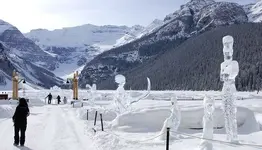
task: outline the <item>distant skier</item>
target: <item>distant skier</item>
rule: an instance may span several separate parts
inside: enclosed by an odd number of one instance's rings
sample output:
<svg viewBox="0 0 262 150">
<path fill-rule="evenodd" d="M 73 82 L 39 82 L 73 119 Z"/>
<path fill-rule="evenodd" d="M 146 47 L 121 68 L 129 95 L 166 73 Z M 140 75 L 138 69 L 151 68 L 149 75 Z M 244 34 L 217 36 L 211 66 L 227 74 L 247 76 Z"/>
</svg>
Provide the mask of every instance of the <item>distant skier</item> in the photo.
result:
<svg viewBox="0 0 262 150">
<path fill-rule="evenodd" d="M 24 146 L 25 140 L 25 133 L 27 126 L 27 117 L 28 117 L 30 113 L 26 99 L 22 98 L 20 99 L 19 100 L 19 104 L 16 108 L 16 110 L 12 118 L 14 123 L 15 136 L 14 137 L 14 144 L 16 147 L 19 143 L 19 131 L 21 132 L 20 143 L 21 146 Z"/>
<path fill-rule="evenodd" d="M 64 104 L 67 104 L 67 98 L 64 96 L 63 100 Z"/>
<path fill-rule="evenodd" d="M 53 94 L 49 93 L 46 98 L 48 98 L 48 104 L 51 104 L 52 96 L 52 95 Z"/>
<path fill-rule="evenodd" d="M 57 99 L 59 105 L 61 101 L 61 98 L 58 94 Z"/>
</svg>

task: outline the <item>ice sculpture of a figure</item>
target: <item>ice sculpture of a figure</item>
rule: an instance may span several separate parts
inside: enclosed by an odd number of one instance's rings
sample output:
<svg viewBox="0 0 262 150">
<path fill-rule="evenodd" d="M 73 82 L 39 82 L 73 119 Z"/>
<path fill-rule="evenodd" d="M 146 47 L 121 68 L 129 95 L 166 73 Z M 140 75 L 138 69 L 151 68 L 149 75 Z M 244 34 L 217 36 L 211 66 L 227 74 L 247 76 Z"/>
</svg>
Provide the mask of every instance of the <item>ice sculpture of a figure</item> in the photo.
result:
<svg viewBox="0 0 262 150">
<path fill-rule="evenodd" d="M 180 109 L 177 104 L 177 99 L 176 97 L 172 97 L 171 100 L 171 105 L 172 103 L 171 110 L 171 115 L 165 120 L 164 124 L 160 133 L 161 134 L 160 138 L 161 140 L 165 140 L 166 139 L 167 127 L 171 128 L 170 129 L 170 135 L 172 139 L 177 139 L 179 138 L 177 134 L 176 133 L 180 124 L 181 118 L 181 114 Z"/>
<path fill-rule="evenodd" d="M 225 127 L 227 135 L 227 140 L 231 142 L 237 142 L 238 137 L 237 136 L 237 124 L 236 115 L 237 109 L 235 105 L 235 102 L 236 98 L 234 95 L 235 91 L 236 93 L 235 79 L 239 72 L 239 66 L 237 61 L 233 61 L 233 46 L 234 40 L 232 36 L 227 36 L 223 37 L 223 47 L 224 61 L 221 65 L 220 79 L 223 83 L 223 90 L 222 88 L 223 95 L 222 99 L 223 107 L 223 111 L 225 119 Z"/>
<path fill-rule="evenodd" d="M 149 94 L 150 93 L 151 85 L 149 78 L 147 78 L 148 83 L 148 87 L 147 92 L 143 94 L 140 96 L 136 97 L 132 97 L 126 93 L 125 89 L 124 88 L 126 81 L 126 77 L 120 74 L 115 76 L 115 81 L 118 85 L 118 87 L 116 91 L 114 99 L 114 103 L 116 108 L 116 113 L 119 115 L 125 113 L 123 112 L 131 111 L 131 105 L 141 100 L 142 99 L 146 98 Z"/>
<path fill-rule="evenodd" d="M 95 104 L 94 100 L 95 102 L 96 94 L 96 84 L 93 84 L 92 87 L 88 84 L 87 83 L 86 88 L 89 89 L 88 93 L 89 91 L 88 101 L 91 106 L 93 106 Z"/>
<path fill-rule="evenodd" d="M 126 82 L 126 80 L 125 76 L 119 74 L 115 76 L 115 81 L 118 85 L 114 99 L 114 103 L 116 108 L 116 113 L 120 114 L 125 111 L 127 110 L 125 102 L 127 101 L 126 99 L 126 95 L 124 87 Z"/>
<path fill-rule="evenodd" d="M 205 140 L 206 139 L 213 139 L 213 116 L 215 108 L 214 98 L 213 100 L 213 98 L 209 96 L 205 96 L 204 101 L 204 108 L 203 125 L 203 136 L 204 140 L 202 140 L 200 146 L 200 150 L 211 150 L 213 149 L 213 145 L 211 141 Z"/>
</svg>

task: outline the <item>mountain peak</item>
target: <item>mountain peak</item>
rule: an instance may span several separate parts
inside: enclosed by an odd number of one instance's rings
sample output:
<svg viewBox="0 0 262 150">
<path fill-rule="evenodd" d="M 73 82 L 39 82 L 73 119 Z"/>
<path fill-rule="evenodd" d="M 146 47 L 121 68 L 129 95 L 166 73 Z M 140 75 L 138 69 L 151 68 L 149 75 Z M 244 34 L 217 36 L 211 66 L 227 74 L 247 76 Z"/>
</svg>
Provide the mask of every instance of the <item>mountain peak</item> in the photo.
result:
<svg viewBox="0 0 262 150">
<path fill-rule="evenodd" d="M 154 21 L 150 24 L 158 24 L 163 22 L 163 21 L 159 19 L 157 19 L 153 20 Z"/>
<path fill-rule="evenodd" d="M 210 4 L 215 3 L 215 1 L 213 0 L 191 0 L 190 2 L 186 3 L 186 4 L 181 6 L 181 9 L 185 7 L 186 5 L 186 7 L 190 7 L 191 8 L 192 7 L 201 9 L 203 7 Z"/>
<path fill-rule="evenodd" d="M 0 19 L 0 33 L 1 35 L 4 31 L 9 30 L 17 30 L 17 28 L 12 25 L 11 24 Z"/>
<path fill-rule="evenodd" d="M 189 2 L 216 2 L 213 0 L 192 0 Z"/>
</svg>

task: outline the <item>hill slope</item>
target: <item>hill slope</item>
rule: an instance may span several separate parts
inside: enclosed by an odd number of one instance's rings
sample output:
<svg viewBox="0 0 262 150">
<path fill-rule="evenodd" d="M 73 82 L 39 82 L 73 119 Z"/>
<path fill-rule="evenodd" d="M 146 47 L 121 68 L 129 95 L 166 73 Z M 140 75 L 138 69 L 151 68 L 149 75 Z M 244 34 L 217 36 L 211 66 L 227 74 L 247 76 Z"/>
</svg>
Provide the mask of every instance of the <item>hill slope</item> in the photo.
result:
<svg viewBox="0 0 262 150">
<path fill-rule="evenodd" d="M 181 9 L 167 16 L 164 20 L 165 21 L 163 25 L 154 30 L 154 32 L 135 41 L 122 46 L 103 53 L 88 63 L 85 67 L 80 75 L 80 86 L 84 88 L 86 84 L 91 84 L 94 82 L 98 83 L 102 82 L 118 73 L 123 73 L 132 69 L 149 61 L 156 59 L 163 54 L 170 50 L 175 48 L 188 39 L 210 30 L 220 26 L 224 26 L 232 24 L 239 24 L 247 22 L 248 19 L 244 10 L 241 6 L 235 3 L 221 2 L 216 2 L 212 0 L 192 0 L 186 4 L 181 6 Z"/>
<path fill-rule="evenodd" d="M 37 84 L 47 88 L 57 85 L 61 84 L 62 80 L 46 69 L 55 65 L 55 59 L 38 47 L 34 42 L 29 39 L 25 38 L 21 32 L 17 28 L 10 24 L 0 19 L 0 82 L 1 86 L 0 89 L 3 89 L 3 87 L 8 87 L 8 84 L 11 79 L 12 74 L 13 70 L 17 70 L 20 74 L 22 76 L 26 79 L 28 83 Z M 41 65 L 38 63 L 41 62 Z"/>
<path fill-rule="evenodd" d="M 223 52 L 222 37 L 226 35 L 232 35 L 235 39 L 233 59 L 239 61 L 240 72 L 236 79 L 236 86 L 238 90 L 248 91 L 249 90 L 256 90 L 261 87 L 262 75 L 262 48 L 261 50 L 262 42 L 262 23 L 246 23 L 248 24 L 237 25 L 233 25 L 226 27 L 219 27 L 216 29 L 212 30 L 190 39 L 185 42 L 178 47 L 167 52 L 155 60 L 128 72 L 125 73 L 128 82 L 127 87 L 131 87 L 133 89 L 142 89 L 146 87 L 145 77 L 150 77 L 152 84 L 152 89 L 157 90 L 219 90 L 223 87 L 219 77 L 220 69 L 220 65 L 223 61 Z M 100 84 L 100 88 L 113 88 L 112 79 Z"/>
</svg>

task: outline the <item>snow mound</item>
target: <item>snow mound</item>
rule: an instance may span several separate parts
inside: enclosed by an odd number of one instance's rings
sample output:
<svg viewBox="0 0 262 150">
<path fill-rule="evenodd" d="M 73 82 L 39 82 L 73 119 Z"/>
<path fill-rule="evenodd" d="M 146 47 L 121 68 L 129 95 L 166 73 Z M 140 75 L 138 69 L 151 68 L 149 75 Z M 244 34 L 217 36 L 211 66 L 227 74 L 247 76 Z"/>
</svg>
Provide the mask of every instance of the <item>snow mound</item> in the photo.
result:
<svg viewBox="0 0 262 150">
<path fill-rule="evenodd" d="M 0 118 L 11 118 L 12 117 L 14 112 L 14 108 L 10 105 L 0 105 Z"/>
<path fill-rule="evenodd" d="M 117 117 L 112 123 L 112 127 L 116 129 L 122 130 L 126 132 L 145 132 L 143 133 L 150 132 L 159 132 L 161 129 L 166 118 L 170 116 L 171 110 L 163 108 L 159 109 L 155 108 L 153 109 L 146 109 L 134 112 L 124 114 Z M 198 108 L 189 108 L 181 110 L 181 123 L 178 130 L 188 131 L 189 130 L 197 130 L 201 131 L 203 127 L 202 118 L 204 114 L 202 106 Z M 253 112 L 247 108 L 242 107 L 238 107 L 237 118 L 238 129 L 239 134 L 247 134 L 255 132 L 260 131 L 260 128 L 258 123 Z M 224 119 L 223 114 L 221 108 L 217 107 L 214 113 L 214 128 L 224 128 Z M 225 133 L 224 129 L 218 131 Z"/>
<path fill-rule="evenodd" d="M 257 120 L 259 124 L 260 130 L 262 130 L 262 114 L 256 114 L 255 117 L 256 115 L 256 120 Z"/>
</svg>

